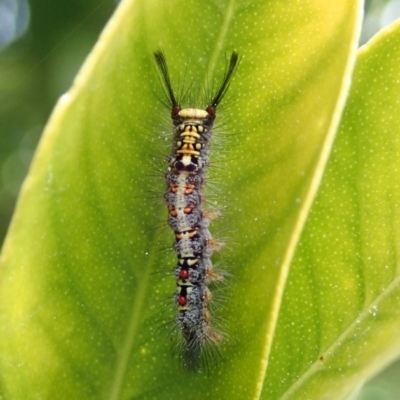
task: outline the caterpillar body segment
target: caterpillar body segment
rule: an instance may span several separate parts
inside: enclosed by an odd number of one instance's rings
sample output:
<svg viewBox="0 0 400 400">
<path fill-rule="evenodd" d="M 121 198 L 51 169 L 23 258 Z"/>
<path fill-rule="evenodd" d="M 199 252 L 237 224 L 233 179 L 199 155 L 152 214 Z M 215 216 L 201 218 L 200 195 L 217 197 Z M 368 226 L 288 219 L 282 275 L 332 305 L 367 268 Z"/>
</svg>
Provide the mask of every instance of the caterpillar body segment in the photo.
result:
<svg viewBox="0 0 400 400">
<path fill-rule="evenodd" d="M 204 109 L 190 108 L 181 108 L 172 86 L 165 55 L 160 51 L 155 51 L 154 57 L 161 76 L 165 94 L 170 107 L 173 126 L 173 139 L 172 152 L 168 159 L 168 170 L 165 175 L 166 187 L 164 198 L 168 207 L 168 224 L 173 231 L 175 236 L 173 247 L 177 255 L 177 262 L 174 272 L 177 288 L 174 298 L 177 308 L 176 325 L 181 334 L 181 356 L 184 367 L 196 372 L 213 351 L 212 346 L 221 340 L 222 336 L 213 329 L 208 308 L 212 296 L 208 285 L 214 281 L 222 280 L 213 269 L 212 258 L 215 243 L 209 230 L 210 222 L 207 211 L 203 209 L 204 188 L 210 155 L 210 142 L 218 106 L 226 93 L 239 62 L 238 54 L 233 52 L 219 88 Z"/>
</svg>

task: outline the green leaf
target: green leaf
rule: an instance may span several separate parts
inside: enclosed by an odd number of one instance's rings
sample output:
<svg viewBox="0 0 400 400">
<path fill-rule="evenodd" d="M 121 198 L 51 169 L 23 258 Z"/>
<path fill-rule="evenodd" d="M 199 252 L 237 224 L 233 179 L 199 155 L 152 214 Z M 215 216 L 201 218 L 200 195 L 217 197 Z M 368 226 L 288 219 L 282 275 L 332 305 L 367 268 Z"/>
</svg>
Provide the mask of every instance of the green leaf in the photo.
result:
<svg viewBox="0 0 400 400">
<path fill-rule="evenodd" d="M 398 259 L 400 238 L 400 192 L 398 181 L 400 166 L 400 117 L 397 111 L 400 103 L 400 22 L 378 35 L 373 41 L 360 49 L 350 94 L 334 149 L 321 187 L 309 217 L 290 272 L 272 353 L 270 367 L 264 394 L 265 398 L 294 399 L 339 399 L 348 394 L 400 354 L 400 271 Z M 285 380 L 279 380 L 284 374 Z"/>
<path fill-rule="evenodd" d="M 328 157 L 349 86 L 359 30 L 361 2 L 281 1 L 123 1 L 67 94 L 61 98 L 49 122 L 22 191 L 1 258 L 0 293 L 0 363 L 2 395 L 7 399 L 100 399 L 165 399 L 189 397 L 193 399 L 256 399 L 264 388 L 276 387 L 275 398 L 286 389 L 280 382 L 293 382 L 291 366 L 304 361 L 303 355 L 284 351 L 281 362 L 289 368 L 287 372 L 273 362 L 267 366 L 278 316 L 291 317 L 288 306 L 280 307 L 291 260 Z M 159 47 L 165 52 L 175 84 L 179 81 L 193 82 L 193 88 L 210 86 L 222 76 L 227 53 L 235 49 L 244 57 L 228 94 L 233 101 L 218 115 L 224 129 L 216 129 L 210 181 L 218 188 L 215 201 L 223 206 L 224 216 L 212 224 L 211 232 L 228 236 L 227 249 L 217 256 L 232 276 L 225 291 L 225 306 L 214 312 L 224 323 L 228 339 L 219 347 L 224 360 L 210 367 L 209 373 L 183 374 L 171 353 L 171 330 L 162 328 L 162 322 L 173 320 L 174 310 L 170 296 L 176 286 L 171 272 L 175 261 L 172 252 L 166 250 L 173 236 L 167 229 L 157 229 L 166 218 L 166 208 L 162 203 L 163 175 L 152 177 L 152 169 L 165 170 L 161 165 L 159 148 L 169 144 L 169 112 L 157 99 L 161 92 L 151 53 Z M 303 347 L 304 340 L 300 337 L 293 345 Z M 225 140 L 218 145 L 218 134 Z"/>
</svg>

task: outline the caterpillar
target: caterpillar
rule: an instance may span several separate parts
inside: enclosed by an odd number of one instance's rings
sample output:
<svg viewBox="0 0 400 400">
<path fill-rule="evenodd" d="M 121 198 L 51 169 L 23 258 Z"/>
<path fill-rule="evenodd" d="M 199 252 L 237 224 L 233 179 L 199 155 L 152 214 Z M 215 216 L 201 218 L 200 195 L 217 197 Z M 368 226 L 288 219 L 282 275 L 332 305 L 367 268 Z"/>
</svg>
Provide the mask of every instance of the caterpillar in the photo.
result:
<svg viewBox="0 0 400 400">
<path fill-rule="evenodd" d="M 210 141 L 217 108 L 227 91 L 239 63 L 239 56 L 237 52 L 232 53 L 221 83 L 204 110 L 195 108 L 182 108 L 173 89 L 165 56 L 162 51 L 154 51 L 155 61 L 161 76 L 161 82 L 168 105 L 171 110 L 171 117 L 173 125 L 173 138 L 172 153 L 168 158 L 168 171 L 164 174 L 167 188 L 164 197 L 168 207 L 168 224 L 173 231 L 175 236 L 173 247 L 177 255 L 177 264 L 174 270 L 177 288 L 173 298 L 177 308 L 175 323 L 181 336 L 180 347 L 183 366 L 192 371 L 199 371 L 207 349 L 223 339 L 222 334 L 216 332 L 211 325 L 211 318 L 208 306 L 213 298 L 208 287 L 210 283 L 222 280 L 223 276 L 214 271 L 211 257 L 217 245 L 209 231 L 210 215 L 203 207 L 203 194 L 207 171 L 209 164 Z"/>
</svg>

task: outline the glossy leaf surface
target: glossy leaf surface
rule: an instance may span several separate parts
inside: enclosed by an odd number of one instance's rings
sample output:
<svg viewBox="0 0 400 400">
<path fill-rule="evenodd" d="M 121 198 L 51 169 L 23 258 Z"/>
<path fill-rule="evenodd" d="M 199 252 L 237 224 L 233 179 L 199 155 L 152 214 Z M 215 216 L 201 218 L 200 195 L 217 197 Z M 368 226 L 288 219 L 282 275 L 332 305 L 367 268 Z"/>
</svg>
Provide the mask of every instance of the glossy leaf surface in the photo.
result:
<svg viewBox="0 0 400 400">
<path fill-rule="evenodd" d="M 396 23 L 384 31 L 359 51 L 352 87 L 332 154 L 321 186 L 292 265 L 278 326 L 265 394 L 266 398 L 295 399 L 338 399 L 350 393 L 400 353 L 400 272 L 398 260 L 400 229 L 400 195 L 398 181 L 400 166 L 400 116 L 397 110 L 400 104 L 400 24 Z M 276 384 L 285 372 L 287 381 Z"/>
</svg>

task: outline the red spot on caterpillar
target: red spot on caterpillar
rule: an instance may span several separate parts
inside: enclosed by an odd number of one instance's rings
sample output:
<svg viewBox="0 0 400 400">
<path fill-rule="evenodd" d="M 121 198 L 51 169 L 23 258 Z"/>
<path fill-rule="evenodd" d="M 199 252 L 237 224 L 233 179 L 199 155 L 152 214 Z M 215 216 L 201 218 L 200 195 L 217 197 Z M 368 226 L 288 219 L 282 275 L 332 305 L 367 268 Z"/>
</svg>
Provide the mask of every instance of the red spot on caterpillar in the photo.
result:
<svg viewBox="0 0 400 400">
<path fill-rule="evenodd" d="M 180 306 L 185 306 L 187 303 L 187 298 L 183 296 L 179 296 L 177 301 Z"/>
<path fill-rule="evenodd" d="M 174 106 L 171 111 L 171 118 L 173 118 L 177 117 L 179 113 L 181 110 L 182 109 L 178 106 Z"/>
<path fill-rule="evenodd" d="M 187 280 L 189 277 L 189 271 L 187 270 L 182 269 L 179 274 L 180 279 L 185 280 Z"/>
<path fill-rule="evenodd" d="M 214 119 L 215 119 L 216 115 L 216 112 L 215 107 L 211 106 L 208 106 L 206 109 L 206 110 L 211 118 Z"/>
</svg>

